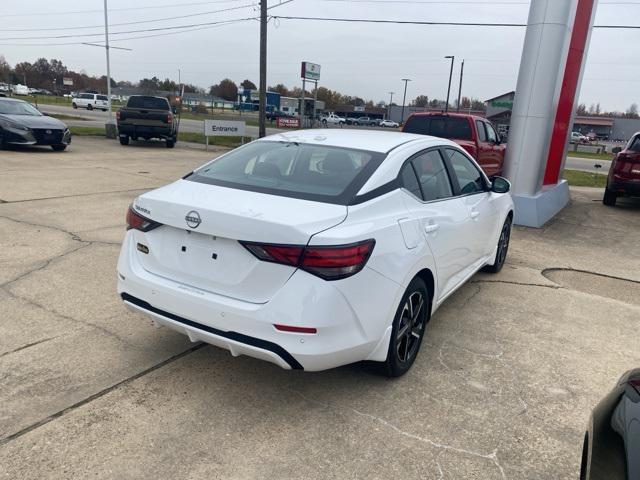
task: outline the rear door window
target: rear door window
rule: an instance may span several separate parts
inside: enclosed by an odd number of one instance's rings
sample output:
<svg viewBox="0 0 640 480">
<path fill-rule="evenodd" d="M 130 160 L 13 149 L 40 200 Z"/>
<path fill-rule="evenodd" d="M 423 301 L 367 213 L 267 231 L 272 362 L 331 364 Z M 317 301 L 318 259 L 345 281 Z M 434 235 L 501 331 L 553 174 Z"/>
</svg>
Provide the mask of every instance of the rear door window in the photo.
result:
<svg viewBox="0 0 640 480">
<path fill-rule="evenodd" d="M 252 143 L 231 152 L 197 170 L 186 179 L 193 181 L 283 196 L 347 205 L 386 156 L 382 153 L 327 146 L 286 142 L 264 141 Z"/>
<path fill-rule="evenodd" d="M 476 120 L 476 126 L 478 134 L 478 141 L 482 142 L 486 142 L 487 140 L 487 135 L 485 129 L 485 123 L 480 120 Z"/>
<path fill-rule="evenodd" d="M 97 98 L 98 100 L 107 101 L 108 99 L 106 95 L 97 95 Z"/>
<path fill-rule="evenodd" d="M 401 186 L 407 190 L 413 195 L 419 199 L 422 199 L 422 194 L 418 180 L 412 164 L 408 161 L 403 167 L 400 173 L 400 178 Z"/>
</svg>

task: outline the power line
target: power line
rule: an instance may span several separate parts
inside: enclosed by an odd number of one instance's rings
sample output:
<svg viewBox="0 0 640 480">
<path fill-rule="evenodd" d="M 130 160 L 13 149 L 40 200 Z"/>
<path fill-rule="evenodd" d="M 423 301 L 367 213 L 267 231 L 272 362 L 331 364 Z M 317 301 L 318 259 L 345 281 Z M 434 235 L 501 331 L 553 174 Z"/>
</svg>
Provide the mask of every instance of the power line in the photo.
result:
<svg viewBox="0 0 640 480">
<path fill-rule="evenodd" d="M 224 12 L 237 10 L 256 6 L 256 3 L 249 4 L 222 9 L 183 15 L 146 20 L 110 24 L 110 27 L 114 27 L 150 23 L 172 20 L 187 18 Z M 104 26 L 99 24 L 96 25 L 69 27 L 40 28 L 22 29 L 3 29 L 2 32 L 19 32 L 42 31 L 62 31 L 84 29 L 99 28 Z"/>
<path fill-rule="evenodd" d="M 152 5 L 133 7 L 111 8 L 108 9 L 109 12 L 137 10 L 156 9 L 175 7 L 180 7 L 217 4 L 230 3 L 242 1 L 244 0 L 208 0 L 210 1 L 205 1 L 186 3 L 179 3 L 156 5 L 158 4 Z M 72 15 L 73 14 L 102 13 L 104 10 L 89 10 L 67 11 L 62 11 L 58 10 L 54 12 L 35 12 L 12 14 L 7 14 L 3 12 L 2 17 L 22 17 L 26 16 L 30 17 L 37 16 Z"/>
<path fill-rule="evenodd" d="M 451 26 L 464 26 L 487 27 L 526 27 L 527 23 L 502 23 L 480 22 L 455 22 L 421 21 L 398 20 L 365 19 L 318 17 L 286 16 L 271 16 L 275 19 L 290 20 L 324 21 L 341 22 L 364 23 L 389 24 L 395 24 L 428 25 Z M 593 28 L 604 29 L 640 29 L 640 25 L 594 25 Z"/>
</svg>

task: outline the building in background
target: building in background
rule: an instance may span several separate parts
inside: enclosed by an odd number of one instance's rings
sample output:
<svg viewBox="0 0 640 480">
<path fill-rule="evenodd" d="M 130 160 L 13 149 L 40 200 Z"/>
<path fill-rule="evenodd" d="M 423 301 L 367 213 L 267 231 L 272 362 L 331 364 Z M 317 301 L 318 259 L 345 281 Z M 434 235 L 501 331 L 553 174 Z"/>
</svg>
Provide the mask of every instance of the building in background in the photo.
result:
<svg viewBox="0 0 640 480">
<path fill-rule="evenodd" d="M 593 134 L 600 140 L 627 141 L 632 135 L 640 130 L 640 119 L 636 119 L 608 116 L 585 116 L 575 115 L 574 122 L 571 131 L 579 132 L 585 135 L 589 134 Z M 504 138 L 508 137 L 509 128 L 515 93 L 516 92 L 512 91 L 496 97 L 491 98 L 485 101 L 486 105 L 486 118 L 492 122 L 496 127 L 498 131 Z"/>
<path fill-rule="evenodd" d="M 382 119 L 386 116 L 387 109 L 383 107 L 357 106 L 351 105 L 338 105 L 334 110 L 336 115 L 345 118 L 352 118 L 369 117 L 375 119 Z"/>
</svg>

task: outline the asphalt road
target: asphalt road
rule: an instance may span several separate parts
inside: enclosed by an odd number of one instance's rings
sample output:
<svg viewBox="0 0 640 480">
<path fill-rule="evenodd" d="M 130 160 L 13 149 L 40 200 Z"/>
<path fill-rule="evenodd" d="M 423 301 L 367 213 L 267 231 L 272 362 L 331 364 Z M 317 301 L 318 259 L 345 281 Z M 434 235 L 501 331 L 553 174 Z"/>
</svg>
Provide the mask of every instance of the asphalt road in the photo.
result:
<svg viewBox="0 0 640 480">
<path fill-rule="evenodd" d="M 104 126 L 108 118 L 108 113 L 96 110 L 74 109 L 72 107 L 59 105 L 41 105 L 40 108 L 44 113 L 71 115 L 88 119 L 86 120 L 77 120 L 67 119 L 63 120 L 68 126 L 88 126 L 99 127 Z M 180 122 L 180 131 L 202 133 L 203 131 L 203 121 L 190 119 L 182 118 Z M 258 137 L 258 127 L 247 125 L 246 128 L 247 136 L 254 137 Z M 275 134 L 283 130 L 274 128 L 266 128 L 267 135 Z M 242 117 L 231 117 L 230 115 L 229 120 L 242 120 Z"/>
<path fill-rule="evenodd" d="M 545 229 L 515 228 L 505 268 L 497 275 L 479 273 L 449 298 L 430 320 L 420 354 L 408 375 L 392 381 L 378 375 L 365 365 L 352 365 L 324 372 L 286 371 L 247 356 L 234 358 L 226 350 L 189 342 L 187 337 L 166 328 L 155 329 L 148 317 L 126 310 L 115 290 L 116 267 L 127 207 L 138 194 L 175 180 L 216 154 L 200 145 L 181 143 L 169 150 L 159 142 L 133 142 L 127 148 L 104 138 L 77 136 L 65 153 L 37 147 L 0 151 L 0 476 L 3 480 L 218 479 L 462 479 L 509 480 L 578 478 L 582 442 L 590 410 L 613 386 L 621 373 L 640 364 L 637 333 L 640 327 L 640 203 L 623 198 L 615 209 L 601 205 L 602 189 L 571 189 L 572 201 Z M 606 245 L 625 245 L 624 251 Z"/>
<path fill-rule="evenodd" d="M 565 167 L 566 169 L 570 169 L 583 171 L 597 173 L 607 175 L 610 167 L 611 161 L 607 160 L 598 160 L 586 158 L 573 157 L 569 156 L 566 158 Z M 595 164 L 601 165 L 601 168 L 595 168 Z"/>
</svg>

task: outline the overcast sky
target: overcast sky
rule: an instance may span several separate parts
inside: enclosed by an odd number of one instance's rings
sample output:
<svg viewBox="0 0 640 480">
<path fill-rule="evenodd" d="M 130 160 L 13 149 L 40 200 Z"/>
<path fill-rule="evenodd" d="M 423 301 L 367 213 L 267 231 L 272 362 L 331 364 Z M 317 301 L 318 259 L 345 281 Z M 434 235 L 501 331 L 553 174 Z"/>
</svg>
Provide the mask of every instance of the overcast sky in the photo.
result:
<svg viewBox="0 0 640 480">
<path fill-rule="evenodd" d="M 395 92 L 394 101 L 402 101 L 403 78 L 410 78 L 406 102 L 421 94 L 439 98 L 445 98 L 450 65 L 444 55 L 456 55 L 454 81 L 456 93 L 460 59 L 466 59 L 463 95 L 485 99 L 515 89 L 525 28 L 499 28 L 365 24 L 271 19 L 268 31 L 268 84 L 285 83 L 289 88 L 299 84 L 300 60 L 322 64 L 321 85 L 367 99 L 388 101 L 390 90 Z M 134 51 L 112 50 L 111 72 L 114 79 L 136 81 L 144 77 L 177 78 L 180 67 L 183 81 L 206 87 L 228 76 L 238 83 L 247 77 L 258 84 L 259 25 L 256 20 L 205 29 L 149 38 L 114 41 L 119 38 L 167 32 L 132 33 L 112 36 L 113 45 L 127 47 Z M 58 43 L 104 40 L 98 37 L 28 40 L 38 46 L 14 46 L 28 41 L 4 40 L 8 37 L 27 37 L 101 33 L 103 0 L 27 0 L 22 2 L 2 0 L 2 28 L 0 32 L 0 51 L 12 65 L 20 61 L 33 61 L 40 57 L 61 59 L 69 68 L 97 75 L 105 73 L 104 49 L 82 45 L 52 45 Z M 272 15 L 439 21 L 526 23 L 529 2 L 521 0 L 487 1 L 373 0 L 294 0 L 284 5 L 270 9 Z M 594 30 L 580 100 L 588 105 L 599 101 L 603 110 L 626 110 L 632 102 L 640 102 L 640 65 L 637 61 L 640 30 Z M 245 18 L 258 15 L 257 0 L 109 0 L 111 32 L 116 32 Z M 600 0 L 595 24 L 640 24 L 640 0 Z M 194 17 L 122 26 L 116 24 L 201 13 Z M 50 31 L 18 31 L 14 30 L 74 27 L 88 27 L 81 30 Z M 231 11 L 205 14 L 206 12 L 245 6 Z M 269 0 L 269 6 L 276 5 L 281 0 Z"/>
</svg>

